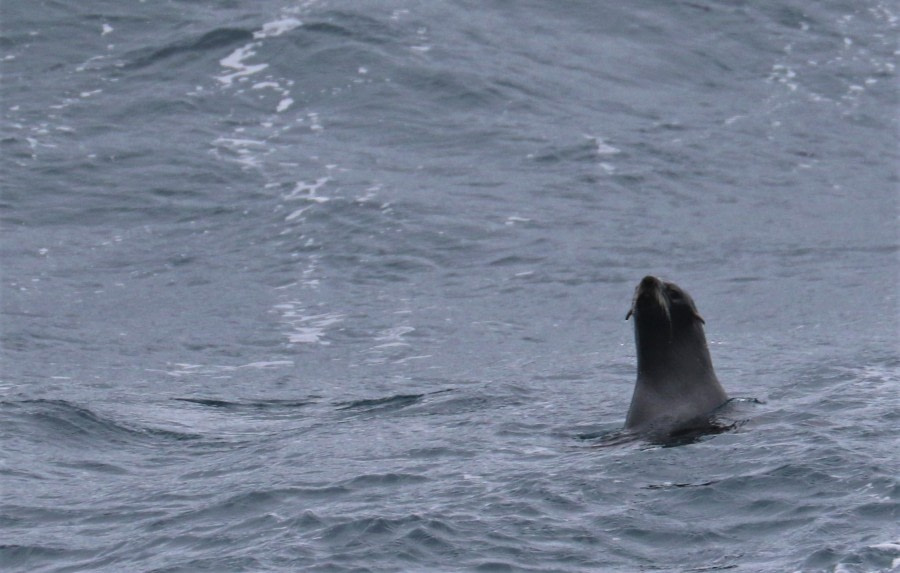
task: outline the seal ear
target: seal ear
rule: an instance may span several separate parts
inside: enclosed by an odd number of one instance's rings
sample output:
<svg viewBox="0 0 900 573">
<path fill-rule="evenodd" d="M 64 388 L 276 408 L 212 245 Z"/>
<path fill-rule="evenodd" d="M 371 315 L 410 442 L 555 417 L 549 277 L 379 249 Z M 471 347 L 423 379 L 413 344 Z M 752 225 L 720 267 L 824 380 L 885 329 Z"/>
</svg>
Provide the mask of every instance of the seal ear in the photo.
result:
<svg viewBox="0 0 900 573">
<path fill-rule="evenodd" d="M 669 291 L 671 296 L 674 300 L 682 303 L 686 303 L 693 317 L 700 321 L 700 323 L 705 325 L 705 321 L 700 314 L 692 298 L 684 291 L 674 283 L 666 282 L 665 284 Z"/>
<path fill-rule="evenodd" d="M 633 314 L 633 309 L 629 309 L 629 310 L 626 315 L 625 320 L 627 321 Z"/>
<path fill-rule="evenodd" d="M 689 307 L 693 316 L 702 324 L 705 325 L 705 321 L 699 312 L 694 302 L 690 297 L 685 297 L 689 303 Z"/>
<path fill-rule="evenodd" d="M 705 325 L 705 321 L 702 316 L 701 316 L 692 299 L 688 299 L 689 305 L 690 310 L 693 317 L 698 320 L 701 324 Z"/>
</svg>

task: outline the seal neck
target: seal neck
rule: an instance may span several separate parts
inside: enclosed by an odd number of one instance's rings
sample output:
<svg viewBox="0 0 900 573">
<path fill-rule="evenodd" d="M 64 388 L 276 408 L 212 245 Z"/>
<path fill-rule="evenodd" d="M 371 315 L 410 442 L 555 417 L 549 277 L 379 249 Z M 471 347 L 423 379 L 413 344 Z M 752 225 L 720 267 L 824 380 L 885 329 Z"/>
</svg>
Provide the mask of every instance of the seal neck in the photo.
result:
<svg viewBox="0 0 900 573">
<path fill-rule="evenodd" d="M 648 381 L 666 379 L 671 380 L 673 372 L 678 372 L 691 378 L 704 378 L 714 376 L 712 363 L 702 325 L 697 322 L 693 324 L 680 326 L 668 324 L 644 324 L 636 323 L 635 334 L 638 376 Z M 680 332 L 674 332 L 668 327 L 675 328 Z"/>
</svg>

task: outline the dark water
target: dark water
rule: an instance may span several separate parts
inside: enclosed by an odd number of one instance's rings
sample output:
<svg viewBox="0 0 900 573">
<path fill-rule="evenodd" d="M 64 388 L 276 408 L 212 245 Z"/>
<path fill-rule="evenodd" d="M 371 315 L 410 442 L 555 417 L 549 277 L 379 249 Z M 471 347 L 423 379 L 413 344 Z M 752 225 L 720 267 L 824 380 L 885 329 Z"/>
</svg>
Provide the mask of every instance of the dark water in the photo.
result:
<svg viewBox="0 0 900 573">
<path fill-rule="evenodd" d="M 12 0 L 2 5 L 2 347 L 0 563 L 5 571 L 889 571 L 900 567 L 898 427 L 900 363 L 898 304 L 898 6 L 891 2 L 452 2 L 378 1 L 64 2 Z M 648 272 L 676 281 L 692 294 L 704 316 L 718 375 L 736 402 L 737 429 L 673 448 L 635 440 L 596 447 L 622 427 L 635 376 L 631 324 L 624 321 L 634 285 Z"/>
</svg>

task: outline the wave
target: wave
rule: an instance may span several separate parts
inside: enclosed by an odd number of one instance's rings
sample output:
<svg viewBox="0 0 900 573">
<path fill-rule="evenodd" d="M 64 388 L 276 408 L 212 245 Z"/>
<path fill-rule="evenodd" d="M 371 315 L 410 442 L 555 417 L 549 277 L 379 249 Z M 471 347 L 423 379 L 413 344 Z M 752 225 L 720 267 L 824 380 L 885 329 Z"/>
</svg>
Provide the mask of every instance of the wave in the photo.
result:
<svg viewBox="0 0 900 573">
<path fill-rule="evenodd" d="M 356 400 L 337 404 L 339 410 L 351 410 L 368 412 L 400 409 L 418 403 L 426 394 L 401 394 L 382 398 Z"/>
<path fill-rule="evenodd" d="M 65 400 L 55 399 L 39 399 L 35 400 L 7 401 L 0 402 L 0 408 L 10 416 L 3 422 L 13 426 L 26 425 L 28 429 L 14 428 L 11 433 L 19 435 L 45 436 L 41 441 L 48 439 L 45 435 L 50 434 L 49 443 L 72 442 L 84 444 L 131 442 L 137 440 L 191 441 L 203 439 L 202 435 L 159 428 L 146 427 L 119 421 Z"/>
<path fill-rule="evenodd" d="M 248 401 L 232 401 L 216 399 L 192 398 L 173 398 L 173 400 L 190 403 L 206 407 L 237 411 L 256 410 L 289 409 L 300 408 L 314 404 L 316 400 L 297 400 L 279 399 Z"/>
<path fill-rule="evenodd" d="M 196 54 L 220 50 L 236 44 L 245 43 L 253 39 L 253 31 L 234 28 L 219 28 L 195 37 L 176 40 L 160 48 L 144 48 L 133 51 L 125 55 L 125 59 L 130 62 L 123 67 L 127 69 L 140 69 L 181 57 L 185 59 L 196 57 Z M 174 63 L 175 67 L 185 62 Z"/>
</svg>

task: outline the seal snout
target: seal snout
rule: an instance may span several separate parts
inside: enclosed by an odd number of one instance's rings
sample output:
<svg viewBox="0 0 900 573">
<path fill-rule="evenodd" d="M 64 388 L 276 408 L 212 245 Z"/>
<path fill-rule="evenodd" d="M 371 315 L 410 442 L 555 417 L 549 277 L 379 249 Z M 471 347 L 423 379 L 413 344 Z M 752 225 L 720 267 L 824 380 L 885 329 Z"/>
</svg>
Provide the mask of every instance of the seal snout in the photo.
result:
<svg viewBox="0 0 900 573">
<path fill-rule="evenodd" d="M 671 317 L 669 300 L 665 293 L 665 282 L 651 274 L 644 277 L 636 288 L 631 307 L 626 315 L 626 321 L 633 315 L 638 319 L 638 315 L 652 309 L 654 313 L 659 313 L 664 316 L 666 322 L 670 322 Z"/>
<path fill-rule="evenodd" d="M 663 285 L 663 281 L 657 277 L 650 275 L 646 275 L 641 281 L 638 286 L 638 290 L 644 290 L 652 288 L 660 289 Z"/>
</svg>

